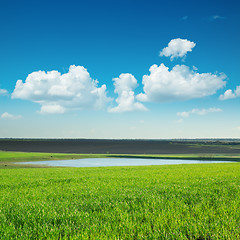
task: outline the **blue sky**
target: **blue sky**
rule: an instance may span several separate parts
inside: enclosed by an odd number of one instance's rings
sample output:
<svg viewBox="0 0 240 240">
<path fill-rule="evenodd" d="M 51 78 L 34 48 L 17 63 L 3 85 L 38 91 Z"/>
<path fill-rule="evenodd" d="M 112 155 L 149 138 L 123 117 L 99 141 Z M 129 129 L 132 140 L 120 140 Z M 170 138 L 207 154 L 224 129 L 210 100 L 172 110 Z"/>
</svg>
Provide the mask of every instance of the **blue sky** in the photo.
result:
<svg viewBox="0 0 240 240">
<path fill-rule="evenodd" d="M 1 64 L 0 89 L 0 137 L 67 138 L 216 138 L 224 137 L 240 138 L 240 113 L 239 109 L 240 89 L 239 47 L 240 37 L 240 1 L 153 1 L 149 0 L 125 1 L 2 1 L 0 3 L 0 60 Z M 16 85 L 18 80 L 22 80 L 21 84 Z M 169 55 L 163 53 L 165 48 Z M 148 70 L 154 65 L 152 72 Z M 29 84 L 25 84 L 27 77 Z"/>
</svg>

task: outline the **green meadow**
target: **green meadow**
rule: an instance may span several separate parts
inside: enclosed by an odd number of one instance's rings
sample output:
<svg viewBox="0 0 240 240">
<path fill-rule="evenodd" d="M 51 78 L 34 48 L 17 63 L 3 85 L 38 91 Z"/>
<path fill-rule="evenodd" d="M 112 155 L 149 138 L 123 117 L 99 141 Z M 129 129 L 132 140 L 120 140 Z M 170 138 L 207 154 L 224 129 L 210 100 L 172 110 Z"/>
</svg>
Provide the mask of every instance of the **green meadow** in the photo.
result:
<svg viewBox="0 0 240 240">
<path fill-rule="evenodd" d="M 203 164 L 127 167 L 81 168 L 34 168 L 0 169 L 0 239 L 240 239 L 240 163 L 222 163 L 220 164 Z M 1 161 L 7 162 L 6 155 Z"/>
</svg>

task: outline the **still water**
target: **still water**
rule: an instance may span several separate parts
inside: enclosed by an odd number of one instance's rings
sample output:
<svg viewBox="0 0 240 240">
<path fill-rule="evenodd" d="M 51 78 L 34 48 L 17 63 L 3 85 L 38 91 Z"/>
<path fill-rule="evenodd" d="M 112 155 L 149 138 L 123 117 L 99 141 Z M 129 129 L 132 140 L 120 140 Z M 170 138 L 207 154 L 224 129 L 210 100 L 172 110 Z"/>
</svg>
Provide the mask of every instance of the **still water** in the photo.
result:
<svg viewBox="0 0 240 240">
<path fill-rule="evenodd" d="M 43 165 L 59 167 L 97 167 L 118 166 L 136 166 L 157 165 L 162 165 L 183 164 L 188 164 L 209 163 L 217 163 L 230 162 L 228 161 L 219 161 L 203 160 L 205 161 L 199 160 L 192 160 L 170 159 L 163 159 L 131 158 L 89 158 L 85 159 L 65 160 L 38 161 L 30 162 L 22 162 L 19 164 L 26 164 Z"/>
</svg>

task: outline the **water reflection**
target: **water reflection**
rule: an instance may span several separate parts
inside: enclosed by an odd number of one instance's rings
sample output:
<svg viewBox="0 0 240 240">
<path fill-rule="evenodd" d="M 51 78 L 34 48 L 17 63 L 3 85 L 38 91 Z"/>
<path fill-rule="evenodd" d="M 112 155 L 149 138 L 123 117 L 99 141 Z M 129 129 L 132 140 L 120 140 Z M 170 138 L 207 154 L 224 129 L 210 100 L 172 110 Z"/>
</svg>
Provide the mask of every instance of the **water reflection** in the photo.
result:
<svg viewBox="0 0 240 240">
<path fill-rule="evenodd" d="M 19 164 L 26 164 L 43 165 L 59 167 L 98 167 L 119 166 L 136 166 L 157 165 L 162 165 L 183 164 L 189 164 L 210 163 L 216 163 L 231 162 L 229 161 L 223 161 L 201 160 L 195 160 L 173 159 L 157 159 L 137 158 L 89 158 L 85 159 L 65 160 L 38 161 L 30 162 L 22 162 Z"/>
</svg>

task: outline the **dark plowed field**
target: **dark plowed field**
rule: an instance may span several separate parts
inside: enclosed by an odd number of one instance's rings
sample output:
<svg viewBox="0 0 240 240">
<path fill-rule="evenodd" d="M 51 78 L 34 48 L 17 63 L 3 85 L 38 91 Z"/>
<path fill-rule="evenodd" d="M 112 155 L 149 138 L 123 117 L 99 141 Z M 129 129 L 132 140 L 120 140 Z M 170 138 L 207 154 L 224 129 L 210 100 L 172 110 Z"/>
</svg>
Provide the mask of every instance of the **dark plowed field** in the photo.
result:
<svg viewBox="0 0 240 240">
<path fill-rule="evenodd" d="M 83 153 L 104 154 L 108 153 L 113 154 L 186 154 L 197 153 L 201 154 L 208 153 L 206 154 L 215 153 L 227 153 L 236 154 L 240 153 L 240 142 L 234 141 L 235 142 L 223 141 L 188 141 L 144 140 L 108 140 L 72 139 L 43 140 L 43 139 L 34 140 L 30 139 L 16 139 L 18 140 L 0 139 L 0 150 L 7 151 L 37 152 L 62 153 Z"/>
</svg>

